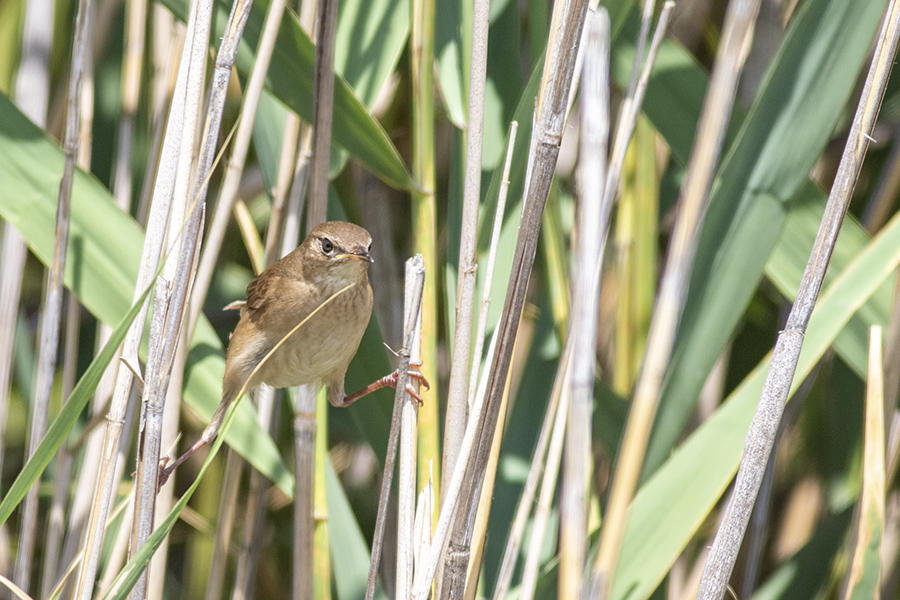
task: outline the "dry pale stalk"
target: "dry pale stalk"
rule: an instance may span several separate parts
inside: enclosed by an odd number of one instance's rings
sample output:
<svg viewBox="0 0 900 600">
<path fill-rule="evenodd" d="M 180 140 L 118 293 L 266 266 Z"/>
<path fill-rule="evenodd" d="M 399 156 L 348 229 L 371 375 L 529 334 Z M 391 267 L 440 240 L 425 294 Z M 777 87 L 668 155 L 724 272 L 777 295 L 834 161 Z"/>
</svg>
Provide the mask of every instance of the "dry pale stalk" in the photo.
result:
<svg viewBox="0 0 900 600">
<path fill-rule="evenodd" d="M 723 597 L 759 488 L 794 375 L 807 325 L 819 293 L 831 254 L 851 197 L 871 136 L 900 39 L 900 1 L 892 0 L 889 4 L 871 65 L 812 251 L 784 331 L 778 337 L 760 401 L 745 442 L 744 455 L 735 482 L 734 489 L 705 566 L 697 599 L 716 600 Z"/>
<path fill-rule="evenodd" d="M 167 123 L 159 170 L 156 178 L 145 240 L 134 298 L 138 301 L 155 276 L 168 221 L 168 216 L 175 187 L 184 117 L 183 111 L 187 94 L 191 56 L 197 56 L 205 63 L 212 7 L 211 0 L 193 4 L 189 19 L 181 66 L 178 71 L 171 114 Z M 119 369 L 116 380 L 115 391 L 108 415 L 99 469 L 85 547 L 85 558 L 80 569 L 75 595 L 78 600 L 87 600 L 91 598 L 104 535 L 103 523 L 109 513 L 116 472 L 119 467 L 117 458 L 127 401 L 131 392 L 133 376 L 129 369 Z M 122 354 L 125 360 L 137 365 L 137 356 L 147 312 L 146 302 L 126 334 Z"/>
<path fill-rule="evenodd" d="M 60 184 L 56 217 L 53 254 L 45 284 L 41 315 L 37 373 L 26 459 L 33 456 L 46 431 L 49 414 L 49 402 L 57 358 L 63 295 L 63 282 L 69 233 L 69 218 L 76 154 L 78 150 L 81 122 L 80 116 L 82 83 L 86 62 L 91 4 L 89 0 L 79 0 L 73 45 L 72 72 L 69 83 L 66 118 L 64 170 Z M 25 499 L 20 527 L 15 572 L 16 583 L 26 591 L 29 587 L 38 512 L 38 484 L 29 489 Z"/>
<path fill-rule="evenodd" d="M 394 466 L 400 434 L 403 406 L 409 399 L 408 391 L 411 349 L 415 343 L 417 323 L 420 323 L 425 271 L 423 257 L 417 254 L 407 261 L 407 283 L 405 288 L 408 292 L 405 298 L 404 344 L 399 353 L 399 362 L 395 398 L 378 506 L 366 592 L 366 600 L 372 600 L 374 596 L 383 543 L 385 522 L 389 496 L 393 477 Z"/>
<path fill-rule="evenodd" d="M 699 229 L 708 203 L 709 191 L 732 107 L 737 82 L 750 45 L 759 5 L 759 0 L 735 0 L 728 5 L 722 38 L 697 130 L 697 135 L 680 201 L 682 207 L 669 248 L 665 270 L 649 331 L 644 361 L 632 404 L 602 530 L 599 550 L 591 575 L 591 596 L 602 598 L 608 597 L 627 521 L 627 511 L 636 489 L 651 427 L 657 408 L 662 380 L 670 359 L 679 317 L 684 300 L 687 277 L 693 261 Z"/>
<path fill-rule="evenodd" d="M 537 109 L 537 127 L 533 130 L 532 154 L 528 159 L 526 190 L 523 200 L 523 214 L 505 304 L 497 330 L 499 337 L 496 355 L 493 360 L 487 391 L 484 416 L 479 424 L 478 438 L 460 496 L 465 500 L 457 509 L 440 588 L 442 599 L 464 594 L 475 519 L 509 369 L 528 282 L 533 264 L 543 211 L 548 195 L 557 159 L 566 116 L 566 109 L 588 3 L 584 0 L 569 0 L 556 3 L 551 24 L 551 32 Z"/>
<path fill-rule="evenodd" d="M 465 397 L 470 365 L 470 353 L 475 294 L 477 265 L 476 261 L 478 208 L 480 203 L 481 163 L 483 140 L 484 100 L 486 76 L 489 12 L 489 0 L 476 0 L 474 4 L 467 130 L 466 135 L 466 156 L 458 270 L 456 313 L 456 327 L 448 391 L 441 473 L 449 473 L 453 470 L 465 430 L 470 400 Z M 470 370 L 477 371 L 482 341 L 476 338 L 476 343 L 480 342 L 478 352 L 474 354 L 475 363 Z"/>
</svg>

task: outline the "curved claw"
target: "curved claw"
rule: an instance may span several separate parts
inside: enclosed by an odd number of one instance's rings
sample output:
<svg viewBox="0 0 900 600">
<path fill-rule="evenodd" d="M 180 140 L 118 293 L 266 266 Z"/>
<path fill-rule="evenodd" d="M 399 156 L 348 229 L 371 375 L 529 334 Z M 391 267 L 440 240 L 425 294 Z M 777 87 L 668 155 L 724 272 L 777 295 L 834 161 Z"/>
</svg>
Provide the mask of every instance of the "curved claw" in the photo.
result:
<svg viewBox="0 0 900 600">
<path fill-rule="evenodd" d="M 367 394 L 384 387 L 390 387 L 396 389 L 399 373 L 398 369 L 356 392 L 344 397 L 341 406 L 346 407 Z M 426 390 L 430 390 L 430 384 L 421 372 L 414 370 L 409 370 L 407 373 L 409 377 L 417 380 Z M 422 397 L 415 391 L 411 385 L 407 385 L 406 390 L 410 395 L 421 407 L 424 403 Z M 410 363 L 411 369 L 421 367 L 423 363 L 420 361 Z"/>
</svg>

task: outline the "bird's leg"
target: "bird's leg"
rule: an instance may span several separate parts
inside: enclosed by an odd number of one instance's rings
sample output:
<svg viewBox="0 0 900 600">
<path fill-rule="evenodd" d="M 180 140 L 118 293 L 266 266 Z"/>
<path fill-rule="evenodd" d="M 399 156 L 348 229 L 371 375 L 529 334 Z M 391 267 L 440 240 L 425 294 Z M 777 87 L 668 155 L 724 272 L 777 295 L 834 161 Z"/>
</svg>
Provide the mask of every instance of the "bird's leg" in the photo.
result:
<svg viewBox="0 0 900 600">
<path fill-rule="evenodd" d="M 386 387 L 396 388 L 399 375 L 399 368 L 392 373 L 381 378 L 357 391 L 352 394 L 345 396 L 339 406 L 346 407 L 366 395 L 376 390 Z M 424 375 L 418 371 L 409 370 L 408 373 L 409 377 L 416 379 L 426 389 L 430 389 L 430 385 Z M 406 390 L 412 398 L 414 398 L 420 406 L 424 404 L 420 395 L 408 384 Z M 410 363 L 410 367 L 417 368 L 422 366 L 422 362 Z"/>
<path fill-rule="evenodd" d="M 200 439 L 194 444 L 177 459 L 171 465 L 167 464 L 169 459 L 167 456 L 160 459 L 160 465 L 161 469 L 159 473 L 157 491 L 162 488 L 176 468 L 195 452 L 210 442 L 215 436 L 214 432 L 212 436 L 208 436 L 205 431 Z"/>
</svg>

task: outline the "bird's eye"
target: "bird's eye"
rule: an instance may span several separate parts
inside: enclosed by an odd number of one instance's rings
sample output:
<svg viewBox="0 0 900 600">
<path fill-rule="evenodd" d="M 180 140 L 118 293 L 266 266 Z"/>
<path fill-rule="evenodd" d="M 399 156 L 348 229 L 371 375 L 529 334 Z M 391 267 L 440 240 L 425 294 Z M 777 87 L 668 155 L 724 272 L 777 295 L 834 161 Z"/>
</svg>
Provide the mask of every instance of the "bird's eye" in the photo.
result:
<svg viewBox="0 0 900 600">
<path fill-rule="evenodd" d="M 331 254 L 334 250 L 334 244 L 327 238 L 323 238 L 322 247 L 323 251 L 327 254 Z"/>
</svg>

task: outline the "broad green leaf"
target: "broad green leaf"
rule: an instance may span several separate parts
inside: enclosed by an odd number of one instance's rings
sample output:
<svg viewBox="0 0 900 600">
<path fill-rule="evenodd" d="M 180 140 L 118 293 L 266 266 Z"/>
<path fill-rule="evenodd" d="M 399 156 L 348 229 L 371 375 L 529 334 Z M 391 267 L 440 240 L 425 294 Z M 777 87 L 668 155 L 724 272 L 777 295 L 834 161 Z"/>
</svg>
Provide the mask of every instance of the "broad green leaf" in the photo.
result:
<svg viewBox="0 0 900 600">
<path fill-rule="evenodd" d="M 623 547 L 615 577 L 612 597 L 617 600 L 645 598 L 654 590 L 686 544 L 715 505 L 733 477 L 740 462 L 746 433 L 756 408 L 769 365 L 768 357 L 742 383 L 711 418 L 703 424 L 641 488 L 632 504 Z M 900 257 L 900 217 L 896 217 L 856 258 L 820 297 L 809 324 L 792 388 L 793 393 L 851 317 L 884 282 L 892 278 Z"/>
<path fill-rule="evenodd" d="M 71 210 L 69 258 L 66 262 L 65 285 L 77 294 L 82 304 L 102 322 L 116 324 L 130 310 L 144 236 L 136 221 L 116 207 L 108 191 L 89 175 L 77 169 L 74 180 Z M 0 95 L 0 176 L 7 192 L 0 195 L 0 216 L 16 226 L 34 253 L 47 265 L 51 257 L 58 186 L 63 169 L 63 154 L 60 148 L 22 114 L 6 96 Z M 198 324 L 193 336 L 185 375 L 184 400 L 207 420 L 212 415 L 221 395 L 221 379 L 224 368 L 223 350 L 218 337 L 204 317 Z M 261 427 L 249 403 L 240 403 L 238 424 L 228 433 L 228 443 L 253 465 L 285 490 L 288 494 L 292 493 L 292 481 L 272 440 Z"/>
<path fill-rule="evenodd" d="M 786 212 L 786 203 L 801 189 L 826 143 L 856 81 L 859 72 L 882 15 L 883 0 L 861 4 L 852 0 L 813 0 L 803 4 L 787 32 L 739 134 L 720 167 L 702 230 L 689 287 L 689 292 L 662 395 L 644 471 L 645 477 L 665 460 L 682 431 L 709 372 L 735 328 L 746 305 L 756 288 L 767 260 L 777 242 Z"/>
<path fill-rule="evenodd" d="M 367 106 L 372 106 L 390 76 L 395 70 L 408 38 L 410 13 L 409 0 L 346 0 L 339 5 L 339 15 L 335 43 L 334 68 L 350 86 L 358 98 Z"/>
<path fill-rule="evenodd" d="M 350 152 L 387 183 L 399 189 L 410 189 L 413 182 L 397 150 L 379 123 L 368 111 L 344 79 L 336 75 L 334 95 L 333 141 Z M 314 45 L 300 26 L 295 14 L 287 11 L 283 18 L 268 72 L 266 86 L 277 98 L 307 121 L 311 121 L 312 111 L 314 56 Z M 251 71 L 268 4 L 258 0 L 253 5 L 237 55 L 236 66 L 245 76 Z M 214 28 L 211 39 L 217 42 L 222 37 L 231 7 L 225 0 L 218 0 L 215 5 Z M 163 4 L 182 20 L 186 19 L 188 4 L 183 0 L 163 0 Z"/>
<path fill-rule="evenodd" d="M 337 74 L 341 75 L 363 104 L 371 108 L 395 68 L 406 43 L 409 27 L 409 10 L 408 1 L 377 0 L 372 2 L 351 0 L 340 3 L 335 46 L 334 69 Z M 254 129 L 254 143 L 267 189 L 273 189 L 280 154 L 284 118 L 287 108 L 275 99 L 270 92 L 264 91 L 257 113 Z M 342 170 L 349 154 L 337 145 L 331 148 L 329 175 L 332 179 Z"/>
</svg>

